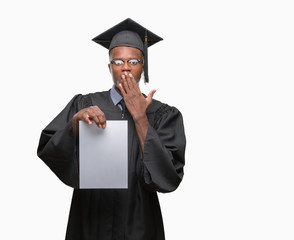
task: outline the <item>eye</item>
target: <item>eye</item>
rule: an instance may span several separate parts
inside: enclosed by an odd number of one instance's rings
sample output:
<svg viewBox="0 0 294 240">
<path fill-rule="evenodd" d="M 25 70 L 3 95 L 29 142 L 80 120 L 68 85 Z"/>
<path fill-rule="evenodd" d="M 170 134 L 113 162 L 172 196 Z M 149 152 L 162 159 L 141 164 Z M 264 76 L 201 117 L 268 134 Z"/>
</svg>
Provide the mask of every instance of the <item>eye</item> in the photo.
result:
<svg viewBox="0 0 294 240">
<path fill-rule="evenodd" d="M 134 58 L 135 59 L 129 59 L 128 62 L 132 65 L 137 65 L 139 62 L 139 60 Z"/>
<path fill-rule="evenodd" d="M 114 59 L 110 62 L 113 63 L 118 66 L 125 64 L 124 63 L 124 61 L 120 59 Z"/>
</svg>

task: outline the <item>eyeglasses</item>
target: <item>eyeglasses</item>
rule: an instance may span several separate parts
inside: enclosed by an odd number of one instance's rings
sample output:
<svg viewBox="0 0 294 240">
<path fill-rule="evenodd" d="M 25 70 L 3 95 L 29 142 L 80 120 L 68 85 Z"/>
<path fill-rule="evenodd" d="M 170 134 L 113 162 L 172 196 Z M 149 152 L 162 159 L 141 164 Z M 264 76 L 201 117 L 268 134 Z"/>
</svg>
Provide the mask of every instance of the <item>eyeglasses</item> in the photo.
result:
<svg viewBox="0 0 294 240">
<path fill-rule="evenodd" d="M 116 66 L 123 66 L 126 61 L 129 67 L 130 66 L 135 66 L 139 63 L 143 63 L 143 60 L 137 59 L 138 58 L 133 58 L 131 59 L 125 60 L 119 59 L 115 59 L 111 60 L 111 62 L 110 63 L 115 65 Z"/>
</svg>

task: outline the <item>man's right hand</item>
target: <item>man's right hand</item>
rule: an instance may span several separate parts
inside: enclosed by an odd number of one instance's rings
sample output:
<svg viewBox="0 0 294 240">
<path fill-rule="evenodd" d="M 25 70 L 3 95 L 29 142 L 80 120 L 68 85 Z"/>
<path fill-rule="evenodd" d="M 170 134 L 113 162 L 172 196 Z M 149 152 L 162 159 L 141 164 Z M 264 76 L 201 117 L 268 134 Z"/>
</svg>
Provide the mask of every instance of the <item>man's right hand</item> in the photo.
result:
<svg viewBox="0 0 294 240">
<path fill-rule="evenodd" d="M 104 129 L 106 126 L 106 118 L 104 114 L 98 106 L 90 106 L 90 107 L 82 109 L 74 115 L 72 120 L 73 124 L 73 130 L 76 137 L 78 135 L 79 127 L 79 121 L 83 121 L 89 124 L 90 125 L 93 123 L 91 122 L 95 122 L 98 127 Z"/>
</svg>

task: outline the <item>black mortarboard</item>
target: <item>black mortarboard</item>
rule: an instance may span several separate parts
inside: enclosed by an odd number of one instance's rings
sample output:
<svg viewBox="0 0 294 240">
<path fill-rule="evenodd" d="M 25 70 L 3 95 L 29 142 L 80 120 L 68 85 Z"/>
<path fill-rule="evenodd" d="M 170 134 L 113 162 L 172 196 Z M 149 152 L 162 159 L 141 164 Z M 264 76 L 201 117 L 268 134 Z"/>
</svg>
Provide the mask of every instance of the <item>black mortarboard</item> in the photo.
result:
<svg viewBox="0 0 294 240">
<path fill-rule="evenodd" d="M 111 51 L 114 47 L 123 46 L 127 46 L 136 48 L 142 51 L 144 58 L 144 74 L 145 82 L 149 82 L 148 71 L 148 54 L 147 47 L 151 46 L 159 41 L 163 40 L 163 39 L 150 31 L 136 22 L 129 18 L 123 21 L 92 39 L 95 42 L 103 46 Z"/>
</svg>

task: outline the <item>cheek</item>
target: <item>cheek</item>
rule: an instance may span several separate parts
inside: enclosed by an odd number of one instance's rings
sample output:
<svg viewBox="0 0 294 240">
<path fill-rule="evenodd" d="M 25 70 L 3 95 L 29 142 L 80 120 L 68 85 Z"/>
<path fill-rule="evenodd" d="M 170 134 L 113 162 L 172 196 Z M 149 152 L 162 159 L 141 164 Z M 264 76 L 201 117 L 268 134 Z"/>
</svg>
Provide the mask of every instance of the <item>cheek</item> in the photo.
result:
<svg viewBox="0 0 294 240">
<path fill-rule="evenodd" d="M 143 72 L 143 68 L 138 69 L 135 73 L 135 75 L 134 75 L 137 82 L 139 81 Z"/>
<path fill-rule="evenodd" d="M 118 75 L 119 77 L 120 71 L 117 71 L 111 68 L 110 67 L 110 72 L 113 77 L 117 78 Z"/>
<path fill-rule="evenodd" d="M 121 78 L 122 73 L 117 71 L 113 73 L 113 76 L 118 80 L 122 79 Z"/>
</svg>

